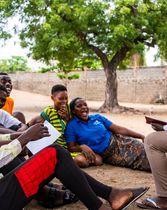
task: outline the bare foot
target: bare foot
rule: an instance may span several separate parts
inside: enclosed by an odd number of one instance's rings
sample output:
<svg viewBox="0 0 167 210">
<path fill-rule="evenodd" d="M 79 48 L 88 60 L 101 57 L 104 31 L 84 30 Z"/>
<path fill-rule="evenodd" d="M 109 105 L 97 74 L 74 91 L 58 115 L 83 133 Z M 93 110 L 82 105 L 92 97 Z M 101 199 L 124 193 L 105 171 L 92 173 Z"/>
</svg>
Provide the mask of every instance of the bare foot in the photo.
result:
<svg viewBox="0 0 167 210">
<path fill-rule="evenodd" d="M 108 200 L 112 209 L 115 210 L 121 209 L 122 205 L 123 206 L 130 201 L 133 197 L 133 193 L 131 191 L 124 189 L 126 190 L 115 189 L 117 188 L 112 188 L 112 190 L 109 196 L 109 199 Z"/>
<path fill-rule="evenodd" d="M 112 188 L 112 190 L 109 196 L 108 200 L 112 209 L 114 210 L 118 210 L 126 206 L 129 202 L 138 197 L 139 197 L 145 193 L 148 189 L 149 188 L 133 188 L 125 189 L 121 190 L 121 189 Z"/>
</svg>

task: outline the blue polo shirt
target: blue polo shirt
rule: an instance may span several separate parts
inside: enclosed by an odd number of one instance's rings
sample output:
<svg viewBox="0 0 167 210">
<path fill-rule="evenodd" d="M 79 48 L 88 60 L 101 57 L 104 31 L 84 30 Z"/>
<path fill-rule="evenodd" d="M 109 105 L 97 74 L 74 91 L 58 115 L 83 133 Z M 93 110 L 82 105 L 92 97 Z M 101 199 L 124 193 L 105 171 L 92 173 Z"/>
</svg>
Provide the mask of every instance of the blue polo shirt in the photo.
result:
<svg viewBox="0 0 167 210">
<path fill-rule="evenodd" d="M 65 132 L 66 141 L 69 143 L 72 142 L 76 142 L 81 145 L 84 144 L 90 147 L 95 153 L 102 154 L 108 148 L 112 134 L 112 133 L 109 129 L 109 128 L 112 124 L 113 123 L 106 118 L 101 115 L 97 114 L 93 115 L 89 115 L 88 121 L 86 122 L 76 117 L 73 118 L 67 125 Z"/>
</svg>

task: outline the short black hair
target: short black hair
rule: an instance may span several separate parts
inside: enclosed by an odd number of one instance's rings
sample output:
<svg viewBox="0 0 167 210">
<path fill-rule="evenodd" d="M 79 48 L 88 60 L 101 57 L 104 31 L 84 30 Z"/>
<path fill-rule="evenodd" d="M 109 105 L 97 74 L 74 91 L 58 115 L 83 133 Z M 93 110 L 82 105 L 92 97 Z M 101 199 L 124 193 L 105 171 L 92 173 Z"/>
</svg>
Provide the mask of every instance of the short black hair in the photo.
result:
<svg viewBox="0 0 167 210">
<path fill-rule="evenodd" d="M 83 99 L 81 97 L 77 97 L 75 98 L 71 101 L 69 105 L 70 105 L 70 109 L 72 113 L 73 112 L 75 108 L 76 102 L 78 99 Z"/>
<path fill-rule="evenodd" d="M 7 93 L 5 94 L 8 94 L 7 89 L 2 85 L 0 85 L 0 91 L 3 91 Z"/>
<path fill-rule="evenodd" d="M 64 85 L 58 84 L 59 85 L 54 85 L 51 90 L 51 94 L 54 94 L 55 92 L 66 91 L 67 91 L 67 89 Z"/>
<path fill-rule="evenodd" d="M 0 72 L 0 75 L 8 76 L 8 74 L 4 72 Z"/>
</svg>

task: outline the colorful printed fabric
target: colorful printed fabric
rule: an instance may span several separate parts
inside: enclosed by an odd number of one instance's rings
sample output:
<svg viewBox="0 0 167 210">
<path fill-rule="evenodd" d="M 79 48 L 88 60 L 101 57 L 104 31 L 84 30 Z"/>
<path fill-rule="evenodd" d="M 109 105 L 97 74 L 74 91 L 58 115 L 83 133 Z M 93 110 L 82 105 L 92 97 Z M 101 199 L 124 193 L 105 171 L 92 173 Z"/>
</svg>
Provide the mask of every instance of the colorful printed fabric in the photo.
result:
<svg viewBox="0 0 167 210">
<path fill-rule="evenodd" d="M 11 139 L 11 135 L 9 134 L 0 134 L 0 141 L 10 141 Z"/>
<path fill-rule="evenodd" d="M 16 138 L 15 140 L 6 145 L 1 146 L 0 149 L 0 168 L 1 168 L 5 165 L 7 164 L 15 158 L 22 150 L 22 148 L 20 143 Z"/>
<path fill-rule="evenodd" d="M 56 152 L 55 148 L 51 148 L 51 147 L 43 150 L 36 155 L 31 159 L 24 164 L 22 167 L 15 172 L 15 176 L 16 176 L 27 198 L 28 198 L 34 195 L 38 192 L 39 188 L 39 185 L 55 172 L 55 167 L 57 163 Z"/>
<path fill-rule="evenodd" d="M 115 133 L 111 139 L 110 145 L 106 151 L 104 152 L 102 156 L 105 163 L 112 164 L 112 165 L 126 167 L 138 170 L 150 171 L 150 165 L 148 160 L 146 154 L 143 143 L 131 137 L 127 137 L 120 135 L 115 135 Z"/>
<path fill-rule="evenodd" d="M 64 134 L 66 126 L 66 121 L 64 121 L 58 113 L 56 109 L 50 106 L 48 106 L 48 107 L 44 109 L 44 110 L 41 114 L 41 116 L 55 127 L 61 134 L 61 135 L 56 141 L 56 143 L 62 146 L 67 149 L 67 145 Z M 69 112 L 69 109 L 68 110 Z"/>
</svg>

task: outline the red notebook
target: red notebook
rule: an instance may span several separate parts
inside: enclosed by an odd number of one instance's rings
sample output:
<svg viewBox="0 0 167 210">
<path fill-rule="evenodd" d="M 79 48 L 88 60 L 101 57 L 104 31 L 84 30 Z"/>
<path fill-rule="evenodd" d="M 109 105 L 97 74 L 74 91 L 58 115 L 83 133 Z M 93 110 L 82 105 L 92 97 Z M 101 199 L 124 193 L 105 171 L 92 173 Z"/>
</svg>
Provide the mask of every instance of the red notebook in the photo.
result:
<svg viewBox="0 0 167 210">
<path fill-rule="evenodd" d="M 167 122 L 160 120 L 156 119 L 146 116 L 145 117 L 147 125 L 148 124 L 157 123 L 163 125 L 167 125 Z"/>
</svg>

